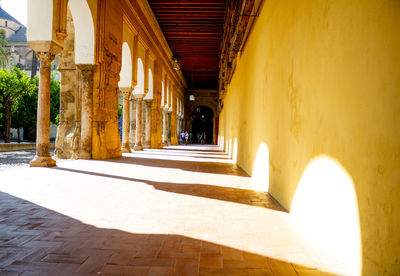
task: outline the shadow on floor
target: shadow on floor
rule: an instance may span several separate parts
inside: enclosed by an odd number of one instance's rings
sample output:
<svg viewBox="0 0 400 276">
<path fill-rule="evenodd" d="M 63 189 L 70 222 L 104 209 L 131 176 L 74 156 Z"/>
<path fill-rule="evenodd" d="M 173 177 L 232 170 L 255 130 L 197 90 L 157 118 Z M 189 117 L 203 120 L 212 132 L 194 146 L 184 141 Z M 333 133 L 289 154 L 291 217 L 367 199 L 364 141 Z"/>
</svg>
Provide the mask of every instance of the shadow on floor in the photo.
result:
<svg viewBox="0 0 400 276">
<path fill-rule="evenodd" d="M 245 204 L 257 207 L 266 208 L 273 210 L 287 212 L 281 205 L 267 193 L 258 191 L 237 188 L 216 186 L 212 185 L 183 183 L 179 184 L 167 182 L 160 182 L 115 175 L 67 168 L 57 167 L 53 167 L 52 170 L 59 170 L 102 177 L 117 179 L 128 181 L 144 183 L 153 187 L 158 190 L 192 196 L 225 201 L 242 204 Z"/>
<path fill-rule="evenodd" d="M 188 144 L 190 145 L 171 146 L 165 147 L 161 150 L 180 151 L 188 151 L 201 152 L 205 153 L 210 154 L 210 153 L 217 154 L 225 155 L 226 153 L 217 146 L 213 145 L 206 145 L 192 144 Z M 214 149 L 209 149 L 212 148 Z"/>
<path fill-rule="evenodd" d="M 173 154 L 166 151 L 161 150 L 156 152 L 157 151 L 153 151 L 145 150 L 143 151 L 136 151 L 132 152 L 136 155 L 149 156 L 156 156 L 163 157 L 161 156 L 176 157 L 187 157 L 191 158 L 212 159 L 216 159 L 220 160 L 224 163 L 224 160 L 230 160 L 229 156 L 225 154 L 223 155 L 217 156 L 216 154 L 206 153 L 194 153 L 189 151 L 185 151 L 179 152 Z M 182 156 L 181 153 L 185 153 Z M 203 155 L 205 156 L 200 156 Z"/>
<path fill-rule="evenodd" d="M 229 163 L 211 162 L 203 162 L 185 161 L 165 159 L 149 158 L 143 158 L 135 156 L 124 156 L 119 158 L 104 160 L 106 162 L 120 163 L 129 164 L 133 164 L 147 166 L 163 168 L 181 169 L 186 171 L 208 173 L 230 175 L 240 176 L 245 177 L 249 177 L 244 171 L 234 164 Z"/>
<path fill-rule="evenodd" d="M 316 275 L 330 275 L 318 272 L 314 269 L 304 267 L 229 247 L 179 235 L 131 233 L 115 229 L 108 229 L 96 227 L 14 196 L 0 192 L 0 217 L 1 221 L 0 234 L 0 275 L 7 275 L 105 275 L 254 275 L 295 275 L 305 273 Z M 127 220 L 134 219 L 127 216 Z"/>
</svg>

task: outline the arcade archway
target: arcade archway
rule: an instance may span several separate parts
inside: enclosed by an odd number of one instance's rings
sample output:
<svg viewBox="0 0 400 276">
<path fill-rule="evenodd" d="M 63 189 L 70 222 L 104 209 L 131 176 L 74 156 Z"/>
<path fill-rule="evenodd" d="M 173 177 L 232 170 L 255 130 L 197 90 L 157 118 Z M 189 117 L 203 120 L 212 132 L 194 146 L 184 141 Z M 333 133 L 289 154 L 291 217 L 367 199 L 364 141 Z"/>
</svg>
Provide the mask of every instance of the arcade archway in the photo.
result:
<svg viewBox="0 0 400 276">
<path fill-rule="evenodd" d="M 192 124 L 193 142 L 201 144 L 201 136 L 205 134 L 205 144 L 213 144 L 214 117 L 214 113 L 209 107 L 205 106 L 198 106 L 193 110 L 192 115 Z"/>
</svg>

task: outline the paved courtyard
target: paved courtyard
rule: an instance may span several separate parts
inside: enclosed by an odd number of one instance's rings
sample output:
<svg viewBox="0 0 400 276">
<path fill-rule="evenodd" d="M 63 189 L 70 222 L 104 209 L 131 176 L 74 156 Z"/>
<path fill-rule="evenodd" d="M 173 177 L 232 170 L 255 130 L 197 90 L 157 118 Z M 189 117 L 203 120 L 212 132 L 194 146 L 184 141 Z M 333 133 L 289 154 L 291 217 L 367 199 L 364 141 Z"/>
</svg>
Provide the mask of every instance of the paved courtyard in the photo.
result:
<svg viewBox="0 0 400 276">
<path fill-rule="evenodd" d="M 239 168 L 232 163 L 226 154 L 211 146 L 183 146 L 125 154 L 122 158 L 102 161 L 89 160 L 58 160 L 58 166 L 53 168 L 8 167 L 3 163 L 0 172 L 0 275 L 323 275 L 320 270 L 333 271 L 297 229 L 287 213 L 266 193 L 250 190 L 250 178 Z"/>
</svg>

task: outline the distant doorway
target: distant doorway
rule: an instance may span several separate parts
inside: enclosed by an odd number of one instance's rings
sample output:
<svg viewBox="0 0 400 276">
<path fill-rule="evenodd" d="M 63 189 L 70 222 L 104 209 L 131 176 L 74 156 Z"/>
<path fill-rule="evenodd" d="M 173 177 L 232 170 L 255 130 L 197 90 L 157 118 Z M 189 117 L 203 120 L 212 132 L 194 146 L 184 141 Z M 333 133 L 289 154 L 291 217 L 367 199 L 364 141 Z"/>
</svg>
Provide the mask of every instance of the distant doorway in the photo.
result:
<svg viewBox="0 0 400 276">
<path fill-rule="evenodd" d="M 214 121 L 213 123 L 214 115 L 213 111 L 209 107 L 205 106 L 197 106 L 192 113 L 192 126 L 193 142 L 196 143 L 201 144 L 202 142 L 206 144 L 213 144 L 213 137 Z M 205 140 L 203 139 L 205 134 Z"/>
</svg>

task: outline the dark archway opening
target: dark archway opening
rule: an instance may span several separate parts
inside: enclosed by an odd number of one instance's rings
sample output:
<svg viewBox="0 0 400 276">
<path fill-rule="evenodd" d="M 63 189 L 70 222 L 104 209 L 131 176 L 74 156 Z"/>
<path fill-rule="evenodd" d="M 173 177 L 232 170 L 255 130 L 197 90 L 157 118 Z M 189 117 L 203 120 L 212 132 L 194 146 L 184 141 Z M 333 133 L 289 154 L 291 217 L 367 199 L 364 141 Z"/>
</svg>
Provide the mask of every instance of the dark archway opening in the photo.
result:
<svg viewBox="0 0 400 276">
<path fill-rule="evenodd" d="M 213 144 L 213 131 L 214 125 L 213 121 L 214 115 L 213 111 L 208 107 L 206 106 L 198 106 L 193 110 L 192 115 L 192 130 L 194 143 L 201 143 L 202 134 L 206 136 L 205 143 L 208 144 Z"/>
</svg>

